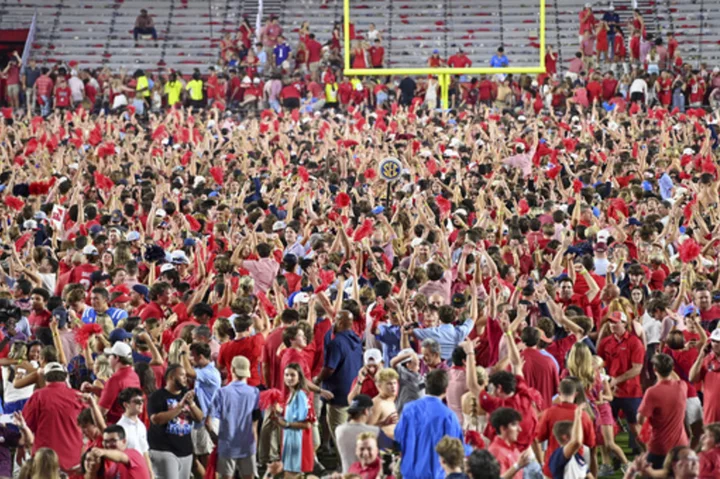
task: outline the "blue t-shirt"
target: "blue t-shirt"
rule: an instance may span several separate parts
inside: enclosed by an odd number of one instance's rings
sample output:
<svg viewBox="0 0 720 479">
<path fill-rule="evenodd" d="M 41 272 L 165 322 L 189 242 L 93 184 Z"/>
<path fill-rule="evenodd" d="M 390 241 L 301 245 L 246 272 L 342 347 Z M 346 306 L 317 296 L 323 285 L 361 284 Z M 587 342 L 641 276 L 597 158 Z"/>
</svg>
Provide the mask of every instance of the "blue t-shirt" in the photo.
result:
<svg viewBox="0 0 720 479">
<path fill-rule="evenodd" d="M 499 56 L 496 54 L 491 58 L 490 62 L 490 66 L 494 68 L 506 67 L 509 65 L 509 61 L 506 55 Z"/>
<path fill-rule="evenodd" d="M 360 338 L 351 330 L 341 332 L 333 335 L 333 329 L 326 333 L 324 344 L 324 366 L 335 371 L 323 383 L 323 388 L 333 393 L 334 397 L 329 403 L 337 406 L 344 407 L 348 406 L 347 396 L 350 391 L 352 384 L 363 365 L 363 350 Z"/>
<path fill-rule="evenodd" d="M 558 447 L 551 456 L 549 463 L 549 467 L 553 479 L 560 479 L 586 477 L 588 472 L 588 465 L 581 454 L 578 452 L 570 458 L 564 457 L 563 447 Z"/>
<path fill-rule="evenodd" d="M 117 308 L 111 307 L 107 309 L 106 313 L 112 321 L 114 326 L 118 326 L 117 325 L 119 321 L 128 317 L 128 313 L 124 310 Z M 81 321 L 86 324 L 97 323 L 97 312 L 92 308 L 86 308 L 82 314 Z"/>
<path fill-rule="evenodd" d="M 204 416 L 207 416 L 214 395 L 220 388 L 222 383 L 221 376 L 214 364 L 211 363 L 202 368 L 194 368 L 196 375 L 194 388 L 198 406 L 202 411 Z M 203 421 L 195 423 L 194 428 L 199 429 L 204 427 Z"/>
<path fill-rule="evenodd" d="M 276 60 L 276 66 L 280 66 L 285 61 L 288 59 L 291 49 L 288 44 L 284 43 L 285 44 L 276 45 L 273 50 Z"/>
</svg>

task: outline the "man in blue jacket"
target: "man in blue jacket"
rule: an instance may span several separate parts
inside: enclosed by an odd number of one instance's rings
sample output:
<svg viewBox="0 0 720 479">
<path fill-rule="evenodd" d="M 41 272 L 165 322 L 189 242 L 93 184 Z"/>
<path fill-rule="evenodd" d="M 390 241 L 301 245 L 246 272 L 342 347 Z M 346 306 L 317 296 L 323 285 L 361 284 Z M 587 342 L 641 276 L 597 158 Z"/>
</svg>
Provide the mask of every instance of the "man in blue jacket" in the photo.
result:
<svg viewBox="0 0 720 479">
<path fill-rule="evenodd" d="M 334 397 L 328 401 L 327 422 L 334 441 L 336 427 L 347 422 L 348 395 L 352 387 L 352 383 L 363 365 L 363 348 L 361 340 L 352 329 L 352 314 L 348 311 L 344 310 L 339 313 L 333 330 L 328 331 L 324 343 L 324 364 L 319 376 L 315 379 L 315 383 L 332 393 Z"/>
<path fill-rule="evenodd" d="M 445 474 L 435 448 L 439 441 L 446 436 L 463 440 L 462 428 L 455 414 L 442 401 L 446 394 L 449 380 L 447 370 L 436 369 L 426 375 L 426 396 L 405 405 L 394 433 L 396 441 L 400 446 L 402 456 L 401 463 L 401 472 L 404 479 L 445 479 Z M 464 444 L 466 455 L 472 452 L 470 447 Z"/>
</svg>

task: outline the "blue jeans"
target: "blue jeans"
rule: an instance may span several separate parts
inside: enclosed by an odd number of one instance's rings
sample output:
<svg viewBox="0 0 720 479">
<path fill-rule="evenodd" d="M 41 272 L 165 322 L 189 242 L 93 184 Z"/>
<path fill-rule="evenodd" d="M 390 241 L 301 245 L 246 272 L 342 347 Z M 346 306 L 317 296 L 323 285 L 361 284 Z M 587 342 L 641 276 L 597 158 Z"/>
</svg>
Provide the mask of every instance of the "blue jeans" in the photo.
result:
<svg viewBox="0 0 720 479">
<path fill-rule="evenodd" d="M 41 116 L 45 117 L 49 115 L 50 113 L 51 104 L 51 100 L 49 96 L 48 96 L 43 95 L 39 97 L 42 99 L 42 103 L 40 106 L 41 112 Z"/>
<path fill-rule="evenodd" d="M 614 49 L 615 35 L 609 35 L 608 33 L 607 37 L 608 41 L 608 56 L 611 61 L 614 57 Z"/>
<path fill-rule="evenodd" d="M 140 34 L 141 35 L 145 35 L 149 34 L 152 35 L 153 40 L 157 40 L 157 33 L 155 28 L 154 27 L 144 28 L 135 27 L 133 31 L 134 36 L 134 40 L 137 41 Z"/>
<path fill-rule="evenodd" d="M 543 479 L 542 467 L 540 463 L 539 464 L 534 458 L 533 461 L 528 464 L 523 470 L 523 479 Z"/>
</svg>

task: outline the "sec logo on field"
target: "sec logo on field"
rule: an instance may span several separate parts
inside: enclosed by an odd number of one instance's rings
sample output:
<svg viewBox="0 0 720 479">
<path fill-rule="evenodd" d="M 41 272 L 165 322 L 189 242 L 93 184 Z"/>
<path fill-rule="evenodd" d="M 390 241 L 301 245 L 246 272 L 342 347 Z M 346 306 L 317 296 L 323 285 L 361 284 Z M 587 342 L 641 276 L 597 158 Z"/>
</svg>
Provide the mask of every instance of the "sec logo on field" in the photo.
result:
<svg viewBox="0 0 720 479">
<path fill-rule="evenodd" d="M 380 162 L 379 167 L 380 176 L 387 181 L 394 181 L 398 179 L 402 171 L 402 163 L 396 158 L 390 157 L 385 159 Z"/>
</svg>

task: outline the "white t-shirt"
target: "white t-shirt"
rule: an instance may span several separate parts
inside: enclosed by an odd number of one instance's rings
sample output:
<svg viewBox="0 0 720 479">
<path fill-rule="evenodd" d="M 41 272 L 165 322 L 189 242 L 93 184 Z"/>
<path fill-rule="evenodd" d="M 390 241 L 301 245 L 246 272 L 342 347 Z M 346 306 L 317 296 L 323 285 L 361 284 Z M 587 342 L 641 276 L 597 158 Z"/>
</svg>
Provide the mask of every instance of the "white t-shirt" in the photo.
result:
<svg viewBox="0 0 720 479">
<path fill-rule="evenodd" d="M 4 388 L 3 397 L 5 404 L 13 403 L 17 401 L 25 400 L 30 398 L 34 391 L 35 386 L 34 384 L 18 389 L 14 387 L 13 382 L 15 379 L 19 379 L 28 374 L 26 370 L 16 366 L 13 381 L 10 381 L 10 366 L 4 366 L 2 369 L 2 375 Z M 30 362 L 36 369 L 39 365 L 35 360 Z"/>
<path fill-rule="evenodd" d="M 661 338 L 662 322 L 657 320 L 650 316 L 648 312 L 645 312 L 641 319 L 642 319 L 642 325 L 645 332 L 646 340 L 648 345 L 654 344 L 658 344 Z"/>
<path fill-rule="evenodd" d="M 76 76 L 72 76 L 68 82 L 68 86 L 70 87 L 71 93 L 71 97 L 74 102 L 79 102 L 83 100 L 84 96 L 84 91 L 85 87 L 83 81 Z"/>
<path fill-rule="evenodd" d="M 138 417 L 134 420 L 127 417 L 124 414 L 116 424 L 124 427 L 127 443 L 127 447 L 136 450 L 142 454 L 144 454 L 149 451 L 149 445 L 147 441 L 147 431 L 143 422 Z"/>
</svg>

